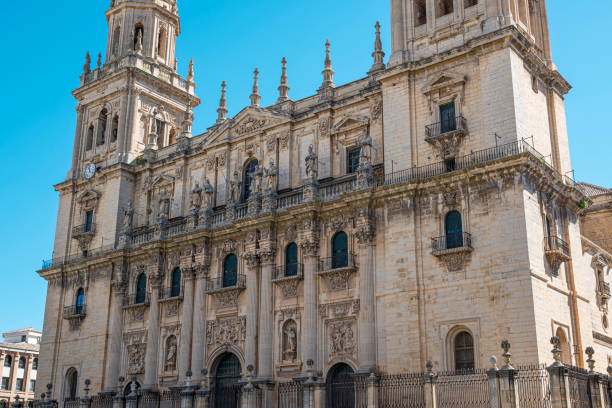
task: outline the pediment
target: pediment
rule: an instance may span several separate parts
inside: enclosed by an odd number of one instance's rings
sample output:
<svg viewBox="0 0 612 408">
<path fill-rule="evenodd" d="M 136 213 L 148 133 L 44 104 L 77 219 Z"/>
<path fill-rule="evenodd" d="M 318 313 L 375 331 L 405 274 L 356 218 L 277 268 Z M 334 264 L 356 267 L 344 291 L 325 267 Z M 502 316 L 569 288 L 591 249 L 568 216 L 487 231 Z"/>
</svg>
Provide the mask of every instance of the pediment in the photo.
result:
<svg viewBox="0 0 612 408">
<path fill-rule="evenodd" d="M 451 86 L 464 85 L 468 78 L 464 75 L 446 71 L 437 74 L 428 81 L 423 89 L 423 93 L 428 93 L 442 88 Z"/>
<path fill-rule="evenodd" d="M 362 128 L 369 126 L 369 118 L 365 116 L 361 115 L 354 115 L 352 116 L 348 116 L 343 118 L 332 127 L 332 133 L 340 133 Z"/>
<path fill-rule="evenodd" d="M 83 202 L 91 200 L 97 200 L 100 198 L 101 194 L 98 190 L 88 189 L 80 194 L 78 198 L 78 202 Z"/>
</svg>

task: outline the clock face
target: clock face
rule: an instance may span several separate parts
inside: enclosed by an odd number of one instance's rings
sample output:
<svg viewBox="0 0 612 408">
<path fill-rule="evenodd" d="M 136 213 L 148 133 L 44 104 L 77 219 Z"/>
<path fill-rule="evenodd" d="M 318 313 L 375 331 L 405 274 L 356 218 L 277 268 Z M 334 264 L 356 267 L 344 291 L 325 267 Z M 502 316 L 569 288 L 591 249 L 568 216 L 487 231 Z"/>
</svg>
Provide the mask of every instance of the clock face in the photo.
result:
<svg viewBox="0 0 612 408">
<path fill-rule="evenodd" d="M 84 176 L 85 174 L 85 178 L 89 179 L 93 177 L 96 171 L 96 165 L 92 163 L 90 163 L 85 169 Z"/>
</svg>

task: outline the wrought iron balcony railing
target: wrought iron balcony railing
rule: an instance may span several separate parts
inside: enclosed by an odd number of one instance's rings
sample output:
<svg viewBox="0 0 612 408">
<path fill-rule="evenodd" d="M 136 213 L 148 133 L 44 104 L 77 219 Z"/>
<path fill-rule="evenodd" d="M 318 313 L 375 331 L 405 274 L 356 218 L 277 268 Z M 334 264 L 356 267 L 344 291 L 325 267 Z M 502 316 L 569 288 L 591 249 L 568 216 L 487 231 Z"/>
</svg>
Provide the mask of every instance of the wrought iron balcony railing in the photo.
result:
<svg viewBox="0 0 612 408">
<path fill-rule="evenodd" d="M 600 292 L 602 296 L 606 298 L 610 298 L 611 297 L 611 293 L 610 284 L 606 282 L 601 282 L 600 285 Z"/>
<path fill-rule="evenodd" d="M 123 300 L 123 307 L 140 306 L 146 306 L 150 304 L 150 297 L 148 293 L 147 294 L 143 296 L 142 294 L 133 294 L 125 296 Z"/>
<path fill-rule="evenodd" d="M 471 234 L 464 232 L 460 233 L 450 234 L 440 237 L 432 238 L 432 252 L 434 255 L 442 253 L 449 250 L 460 249 L 464 249 L 469 250 L 473 249 L 472 244 L 472 239 Z"/>
<path fill-rule="evenodd" d="M 175 299 L 183 298 L 183 288 L 179 286 L 175 286 L 173 287 L 169 287 L 160 289 L 159 298 L 160 300 L 164 300 Z"/>
<path fill-rule="evenodd" d="M 459 117 L 447 119 L 437 123 L 431 124 L 426 126 L 426 138 L 434 138 L 446 134 L 453 132 L 467 132 L 467 123 L 464 117 L 458 116 Z"/>
<path fill-rule="evenodd" d="M 319 264 L 319 273 L 327 272 L 342 269 L 356 269 L 357 267 L 355 254 L 350 252 L 341 252 L 343 253 L 338 253 L 333 256 L 328 258 L 324 258 L 320 259 Z"/>
<path fill-rule="evenodd" d="M 76 237 L 85 235 L 90 234 L 94 234 L 96 231 L 96 224 L 94 223 L 88 223 L 76 226 L 75 225 L 72 229 L 72 237 Z"/>
<path fill-rule="evenodd" d="M 232 289 L 246 289 L 246 276 L 242 274 L 227 274 L 224 276 L 215 278 L 211 278 L 206 280 L 205 293 L 212 293 Z"/>
<path fill-rule="evenodd" d="M 567 243 L 559 237 L 555 236 L 549 236 L 545 238 L 545 252 L 559 252 L 565 256 L 569 258 L 569 247 Z"/>
<path fill-rule="evenodd" d="M 275 267 L 273 271 L 273 279 L 274 281 L 292 278 L 296 278 L 300 279 L 303 278 L 303 264 L 297 263 L 293 263 L 291 264 L 283 265 Z"/>
<path fill-rule="evenodd" d="M 86 305 L 73 305 L 65 307 L 64 306 L 63 317 L 66 319 L 76 318 L 83 317 L 86 315 Z"/>
</svg>

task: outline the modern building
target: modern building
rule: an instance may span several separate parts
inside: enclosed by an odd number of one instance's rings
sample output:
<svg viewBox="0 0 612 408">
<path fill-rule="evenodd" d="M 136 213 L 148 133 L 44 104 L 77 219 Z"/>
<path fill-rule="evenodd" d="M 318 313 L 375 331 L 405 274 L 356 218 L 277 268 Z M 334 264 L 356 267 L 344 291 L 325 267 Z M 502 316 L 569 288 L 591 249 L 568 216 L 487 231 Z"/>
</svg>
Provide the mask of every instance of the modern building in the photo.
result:
<svg viewBox="0 0 612 408">
<path fill-rule="evenodd" d="M 34 392 L 36 383 L 38 367 L 40 342 L 42 333 L 32 328 L 27 328 L 23 329 L 11 331 L 3 333 L 4 342 L 0 342 L 0 366 L 2 370 L 0 389 L 0 407 L 5 408 L 10 407 L 17 398 L 25 404 L 24 406 L 29 406 L 35 398 Z"/>
<path fill-rule="evenodd" d="M 331 43 L 325 44 L 321 86 L 310 97 L 293 101 L 290 96 L 291 61 L 282 60 L 277 103 L 261 107 L 257 70 L 250 101 L 235 117 L 229 118 L 223 82 L 217 120 L 204 134 L 192 135 L 193 108 L 198 105 L 191 62 L 185 79 L 178 74 L 174 52 L 181 27 L 175 0 L 114 0 L 107 12 L 108 40 L 104 65 L 100 58 L 92 71 L 88 54 L 79 86 L 73 93 L 78 103 L 73 156 L 67 178 L 55 186 L 60 198 L 53 258 L 38 273 L 48 282 L 40 376 L 42 383 L 54 383 L 53 398 L 76 398 L 89 378 L 91 392 L 119 391 L 127 385 L 118 379 L 134 377 L 143 390 L 164 390 L 184 383 L 189 369 L 195 382 L 207 377 L 217 402 L 232 391 L 251 366 L 255 381 L 269 393 L 278 382 L 302 376 L 312 367 L 331 386 L 352 374 L 421 372 L 430 359 L 437 371 L 483 369 L 505 339 L 511 341 L 516 363 L 551 363 L 550 336 L 559 337 L 563 363 L 584 367 L 584 348 L 594 346 L 598 371 L 604 372 L 612 353 L 608 311 L 610 272 L 609 231 L 600 239 L 584 237 L 581 229 L 598 230 L 589 213 L 598 200 L 573 181 L 563 100 L 571 88 L 552 62 L 545 0 L 391 0 L 391 29 L 373 32 L 373 61 L 363 55 L 364 77 L 348 84 L 335 85 Z M 381 45 L 389 37 L 393 52 L 386 61 Z"/>
</svg>

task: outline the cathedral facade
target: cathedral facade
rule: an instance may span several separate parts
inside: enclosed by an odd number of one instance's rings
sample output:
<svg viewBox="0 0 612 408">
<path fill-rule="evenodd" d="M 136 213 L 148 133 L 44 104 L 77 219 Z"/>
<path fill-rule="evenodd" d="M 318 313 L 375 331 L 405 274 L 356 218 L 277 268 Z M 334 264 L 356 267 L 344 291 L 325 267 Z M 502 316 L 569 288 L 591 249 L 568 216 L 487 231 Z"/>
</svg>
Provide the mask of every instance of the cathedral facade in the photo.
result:
<svg viewBox="0 0 612 408">
<path fill-rule="evenodd" d="M 185 79 L 178 75 L 174 55 L 180 24 L 176 0 L 114 0 L 107 12 L 108 40 L 104 65 L 99 56 L 94 70 L 88 54 L 77 91 L 77 123 L 72 161 L 66 180 L 55 186 L 60 198 L 53 258 L 38 272 L 48 283 L 38 384 L 54 383 L 54 399 L 76 398 L 88 378 L 92 392 L 116 392 L 126 385 L 119 377 L 132 379 L 144 389 L 163 390 L 204 378 L 218 390 L 238 384 L 247 372 L 266 387 L 316 371 L 323 379 L 350 374 L 420 372 L 430 360 L 439 371 L 483 369 L 505 339 L 522 362 L 551 363 L 550 336 L 559 337 L 563 363 L 584 368 L 584 348 L 594 346 L 599 370 L 604 371 L 612 351 L 612 333 L 608 327 L 609 272 L 612 255 L 598 243 L 582 236 L 580 218 L 594 201 L 572 180 L 563 98 L 571 88 L 552 63 L 545 0 L 392 0 L 391 55 L 385 58 L 380 25 L 373 32 L 373 61 L 364 61 L 364 78 L 341 86 L 334 83 L 332 46 L 327 42 L 321 87 L 312 96 L 296 101 L 290 98 L 287 61 L 282 60 L 278 101 L 272 106 L 261 106 L 256 71 L 250 105 L 229 119 L 223 82 L 217 121 L 204 134 L 192 135 L 193 110 L 200 102 L 195 93 L 193 62 Z"/>
</svg>

